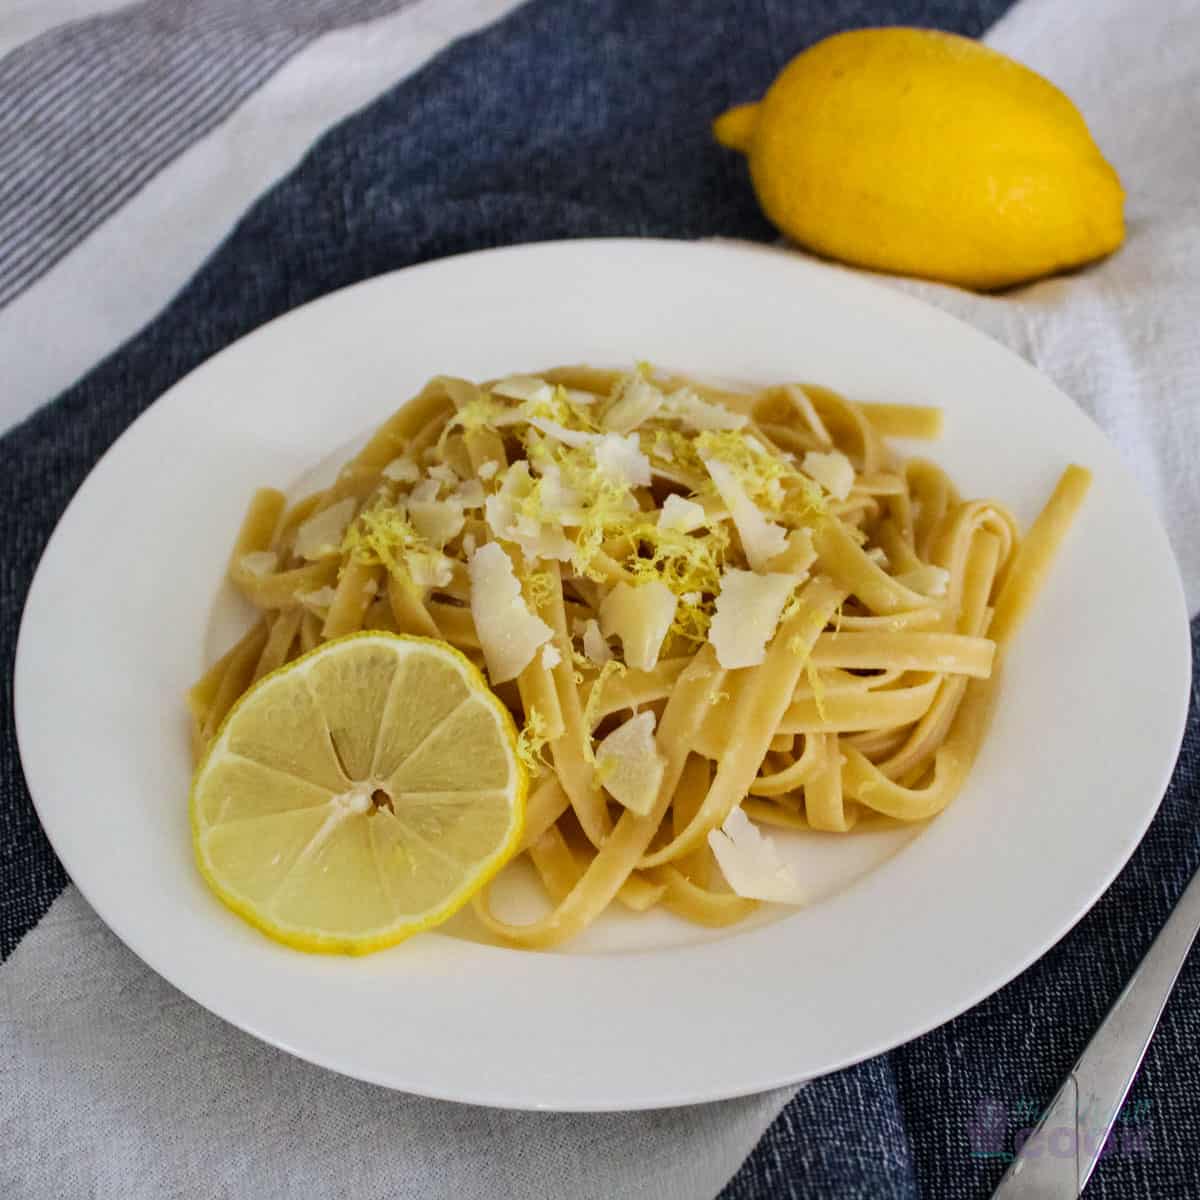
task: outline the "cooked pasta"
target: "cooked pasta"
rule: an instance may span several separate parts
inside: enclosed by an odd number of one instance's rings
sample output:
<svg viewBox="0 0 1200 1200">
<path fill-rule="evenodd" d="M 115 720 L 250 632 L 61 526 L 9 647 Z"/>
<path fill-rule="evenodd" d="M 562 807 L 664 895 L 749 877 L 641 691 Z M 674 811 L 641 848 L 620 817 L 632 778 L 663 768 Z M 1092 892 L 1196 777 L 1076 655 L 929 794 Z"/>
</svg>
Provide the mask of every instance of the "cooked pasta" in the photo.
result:
<svg viewBox="0 0 1200 1200">
<path fill-rule="evenodd" d="M 475 897 L 479 920 L 506 942 L 535 949 L 555 946 L 581 931 L 615 901 L 636 912 L 661 907 L 704 926 L 736 923 L 763 901 L 801 902 L 803 894 L 764 829 L 847 834 L 867 823 L 925 821 L 940 812 L 961 788 L 985 734 L 1003 657 L 1090 482 L 1087 470 L 1071 465 L 1023 541 L 1010 511 L 994 501 L 966 500 L 933 462 L 899 457 L 884 437 L 937 437 L 941 414 L 930 407 L 854 403 L 823 387 L 783 384 L 748 393 L 721 390 L 642 366 L 630 373 L 567 366 L 480 384 L 439 377 L 382 425 L 327 489 L 290 503 L 272 488 L 254 495 L 231 554 L 230 579 L 262 616 L 189 693 L 194 752 L 201 754 L 238 697 L 263 676 L 327 639 L 372 628 L 445 640 L 481 667 L 521 728 L 520 752 L 533 778 L 521 850 L 544 885 L 549 911 L 534 924 L 514 925 L 494 915 L 486 890 Z"/>
</svg>

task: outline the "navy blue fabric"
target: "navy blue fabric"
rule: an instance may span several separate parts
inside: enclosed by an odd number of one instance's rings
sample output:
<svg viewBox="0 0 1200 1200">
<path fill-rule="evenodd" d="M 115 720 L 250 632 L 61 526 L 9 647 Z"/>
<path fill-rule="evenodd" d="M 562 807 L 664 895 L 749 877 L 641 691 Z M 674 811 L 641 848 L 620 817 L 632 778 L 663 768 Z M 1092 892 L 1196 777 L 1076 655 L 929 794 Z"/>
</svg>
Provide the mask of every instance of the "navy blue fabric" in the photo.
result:
<svg viewBox="0 0 1200 1200">
<path fill-rule="evenodd" d="M 511 242 L 606 234 L 774 238 L 754 203 L 742 161 L 712 144 L 707 122 L 728 104 L 757 97 L 782 65 L 803 46 L 842 27 L 883 23 L 925 24 L 979 35 L 1007 6 L 1006 0 L 958 4 L 945 0 L 759 0 L 536 0 L 499 24 L 462 42 L 320 141 L 297 170 L 256 204 L 225 243 L 160 317 L 60 398 L 0 440 L 0 851 L 0 954 L 7 954 L 59 893 L 66 880 L 35 818 L 17 761 L 11 702 L 12 661 L 19 613 L 37 559 L 56 520 L 91 466 L 133 419 L 188 370 L 266 320 L 343 284 L 437 256 Z M 1017 1130 L 1030 1124 L 1149 942 L 1200 854 L 1195 823 L 1200 739 L 1194 712 L 1188 743 L 1167 803 L 1134 860 L 1091 915 L 1031 971 L 975 1010 L 912 1045 L 807 1087 L 788 1107 L 723 1194 L 729 1200 L 769 1197 L 982 1197 L 998 1177 Z M 1190 966 L 1152 1050 L 1124 1123 L 1129 1138 L 1102 1165 L 1089 1195 L 1174 1197 L 1200 1194 L 1200 1107 L 1196 1075 L 1198 972 Z"/>
</svg>

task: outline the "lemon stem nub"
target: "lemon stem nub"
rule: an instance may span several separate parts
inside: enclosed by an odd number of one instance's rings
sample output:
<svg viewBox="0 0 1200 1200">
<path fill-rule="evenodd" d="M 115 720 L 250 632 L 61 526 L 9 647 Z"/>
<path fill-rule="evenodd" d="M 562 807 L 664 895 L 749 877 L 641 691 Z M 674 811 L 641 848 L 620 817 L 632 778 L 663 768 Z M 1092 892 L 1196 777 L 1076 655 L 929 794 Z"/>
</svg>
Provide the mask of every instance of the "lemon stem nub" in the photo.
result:
<svg viewBox="0 0 1200 1200">
<path fill-rule="evenodd" d="M 714 136 L 719 143 L 728 148 L 745 154 L 749 152 L 757 120 L 758 103 L 737 106 L 728 110 L 716 118 L 712 127 Z"/>
</svg>

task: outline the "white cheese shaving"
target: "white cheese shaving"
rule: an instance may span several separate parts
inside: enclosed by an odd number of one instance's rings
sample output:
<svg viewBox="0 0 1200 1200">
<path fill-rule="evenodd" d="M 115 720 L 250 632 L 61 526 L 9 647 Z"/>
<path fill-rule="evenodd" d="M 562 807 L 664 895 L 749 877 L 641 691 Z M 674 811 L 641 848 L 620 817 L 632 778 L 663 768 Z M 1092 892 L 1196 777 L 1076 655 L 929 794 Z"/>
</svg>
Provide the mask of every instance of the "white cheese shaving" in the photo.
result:
<svg viewBox="0 0 1200 1200">
<path fill-rule="evenodd" d="M 562 662 L 562 656 L 558 649 L 551 643 L 547 643 L 542 649 L 541 656 L 541 664 L 543 668 L 549 671 Z"/>
<path fill-rule="evenodd" d="M 720 593 L 716 596 L 715 613 L 707 635 L 721 666 L 728 670 L 758 665 L 765 660 L 767 643 L 774 634 L 781 614 L 796 585 L 796 576 L 776 573 L 760 575 L 736 568 L 727 568 L 722 572 Z"/>
<path fill-rule="evenodd" d="M 246 553 L 241 557 L 239 565 L 245 573 L 257 578 L 262 577 L 274 571 L 278 564 L 278 554 L 273 551 L 258 551 Z"/>
<path fill-rule="evenodd" d="M 671 493 L 666 498 L 658 518 L 657 524 L 660 529 L 676 531 L 686 533 L 705 525 L 708 519 L 704 509 L 700 504 Z"/>
<path fill-rule="evenodd" d="M 692 388 L 682 387 L 666 396 L 663 406 L 663 413 L 679 420 L 685 427 L 698 431 L 741 429 L 748 421 L 748 417 L 719 404 L 715 404 L 702 399 Z"/>
<path fill-rule="evenodd" d="M 606 637 L 616 636 L 621 640 L 625 665 L 648 672 L 656 665 L 661 648 L 675 615 L 676 597 L 660 579 L 637 585 L 618 582 L 601 604 L 599 616 L 602 632 Z"/>
<path fill-rule="evenodd" d="M 805 455 L 801 464 L 802 471 L 816 482 L 827 492 L 836 499 L 843 500 L 848 496 L 854 482 L 854 469 L 848 458 L 840 451 L 823 452 L 810 450 Z"/>
<path fill-rule="evenodd" d="M 922 565 L 895 577 L 896 582 L 912 590 L 931 597 L 943 597 L 946 593 L 949 581 L 949 572 L 944 568 L 929 564 Z"/>
<path fill-rule="evenodd" d="M 626 808 L 639 815 L 648 815 L 654 806 L 664 773 L 664 762 L 657 750 L 654 734 L 655 715 L 647 711 L 630 718 L 607 735 L 597 746 L 595 757 L 597 778 L 608 793 Z"/>
<path fill-rule="evenodd" d="M 718 459 L 703 459 L 704 464 L 730 514 L 751 567 L 757 570 L 765 570 L 769 561 L 786 548 L 786 531 L 766 518 L 746 493 L 732 468 Z"/>
<path fill-rule="evenodd" d="M 583 653 L 589 660 L 601 666 L 612 658 L 612 653 L 596 619 L 590 618 L 583 623 L 582 630 L 582 639 Z"/>
<path fill-rule="evenodd" d="M 866 551 L 867 557 L 871 559 L 876 565 L 885 570 L 890 566 L 890 562 L 886 553 L 882 547 L 873 547 Z"/>
<path fill-rule="evenodd" d="M 664 402 L 663 392 L 639 375 L 632 375 L 624 380 L 614 400 L 603 416 L 604 429 L 623 435 L 631 432 L 657 412 Z"/>
<path fill-rule="evenodd" d="M 560 469 L 557 464 L 551 462 L 544 465 L 541 472 L 541 482 L 539 490 L 539 498 L 542 511 L 547 517 L 567 526 L 584 524 L 583 514 L 578 507 L 580 498 L 575 490 L 563 483 Z"/>
<path fill-rule="evenodd" d="M 453 579 L 453 561 L 445 555 L 437 552 L 409 553 L 404 560 L 412 583 L 419 588 L 427 589 L 447 587 Z"/>
<path fill-rule="evenodd" d="M 559 523 L 544 523 L 538 516 L 520 511 L 522 501 L 529 497 L 534 485 L 527 462 L 521 459 L 505 471 L 500 490 L 485 499 L 485 518 L 495 537 L 517 543 L 528 558 L 551 558 L 561 561 L 568 561 L 574 552 L 574 546 L 564 533 Z"/>
<path fill-rule="evenodd" d="M 307 520 L 298 528 L 295 543 L 296 553 L 306 560 L 314 560 L 339 554 L 345 532 L 354 515 L 357 503 L 353 498 L 345 498 Z"/>
<path fill-rule="evenodd" d="M 410 492 L 410 500 L 420 502 L 427 502 L 436 500 L 439 494 L 441 485 L 438 478 L 426 478 L 417 484 Z"/>
<path fill-rule="evenodd" d="M 797 905 L 805 903 L 805 898 L 791 870 L 781 859 L 776 844 L 750 822 L 740 807 L 732 810 L 720 830 L 710 830 L 708 841 L 724 877 L 736 894 L 746 898 Z"/>
<path fill-rule="evenodd" d="M 452 467 L 445 463 L 438 463 L 429 468 L 427 474 L 432 478 L 451 487 L 456 487 L 459 482 L 459 477 Z"/>
<path fill-rule="evenodd" d="M 486 496 L 482 485 L 478 479 L 470 479 L 460 483 L 450 499 L 454 502 L 466 509 L 475 509 L 482 508 L 485 502 Z"/>
<path fill-rule="evenodd" d="M 334 600 L 337 593 L 333 587 L 327 585 L 311 592 L 297 593 L 296 597 L 304 606 L 314 610 L 327 610 Z"/>
<path fill-rule="evenodd" d="M 518 375 L 503 379 L 491 386 L 490 391 L 493 395 L 525 402 L 543 403 L 552 399 L 554 390 L 552 385 L 540 378 L 524 375 Z"/>
<path fill-rule="evenodd" d="M 534 518 L 521 516 L 510 531 L 509 538 L 519 546 L 527 559 L 553 559 L 560 562 L 569 562 L 575 551 L 574 545 L 560 528 L 540 523 Z"/>
<path fill-rule="evenodd" d="M 491 542 L 476 551 L 469 560 L 470 608 L 492 685 L 515 678 L 527 666 L 539 648 L 549 641 L 553 632 L 550 626 L 530 612 L 524 600 L 509 557 L 499 545 Z"/>
<path fill-rule="evenodd" d="M 594 393 L 579 389 L 567 388 L 563 388 L 563 394 L 570 404 L 578 406 L 588 406 L 594 404 L 598 397 Z"/>
<path fill-rule="evenodd" d="M 479 479 L 486 481 L 494 477 L 498 470 L 500 464 L 495 460 L 489 459 L 480 464 L 476 472 Z"/>
<path fill-rule="evenodd" d="M 409 499 L 408 512 L 412 524 L 417 533 L 432 545 L 440 549 L 462 531 L 465 521 L 463 507 L 448 500 L 423 500 Z"/>
<path fill-rule="evenodd" d="M 516 504 L 530 493 L 532 483 L 527 462 L 519 461 L 508 468 L 503 477 L 499 490 L 485 499 L 485 519 L 495 538 L 510 538 L 512 528 L 516 519 Z"/>
<path fill-rule="evenodd" d="M 462 539 L 462 550 L 464 555 L 469 558 L 474 553 L 477 543 L 474 534 L 467 532 Z"/>
<path fill-rule="evenodd" d="M 402 456 L 393 460 L 385 466 L 382 472 L 382 477 L 395 482 L 416 482 L 420 476 L 419 467 L 412 460 Z"/>
<path fill-rule="evenodd" d="M 597 441 L 597 435 L 585 431 L 571 430 L 556 422 L 540 417 L 531 417 L 529 423 L 547 436 L 570 447 L 577 448 L 591 445 Z"/>
<path fill-rule="evenodd" d="M 597 469 L 611 479 L 631 487 L 648 486 L 651 481 L 650 461 L 641 451 L 637 435 L 632 433 L 625 436 L 609 433 L 598 439 L 593 448 Z"/>
</svg>

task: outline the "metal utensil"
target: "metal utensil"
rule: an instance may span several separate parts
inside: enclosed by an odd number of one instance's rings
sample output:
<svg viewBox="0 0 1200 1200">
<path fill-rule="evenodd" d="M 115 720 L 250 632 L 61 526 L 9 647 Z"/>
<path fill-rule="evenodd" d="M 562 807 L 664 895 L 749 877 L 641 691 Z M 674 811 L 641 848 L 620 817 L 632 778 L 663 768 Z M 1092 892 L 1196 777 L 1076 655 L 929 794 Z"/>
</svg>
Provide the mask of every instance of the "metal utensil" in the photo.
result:
<svg viewBox="0 0 1200 1200">
<path fill-rule="evenodd" d="M 1076 1200 L 1091 1175 L 1131 1086 L 1191 946 L 1200 928 L 1200 871 L 1191 880 L 1154 942 L 1008 1169 L 993 1196 L 993 1200 Z"/>
</svg>

